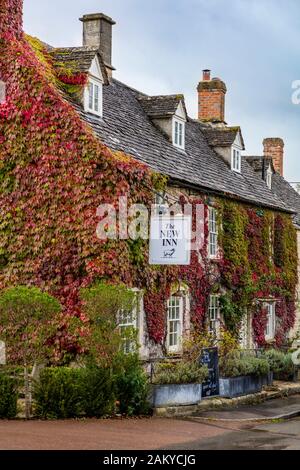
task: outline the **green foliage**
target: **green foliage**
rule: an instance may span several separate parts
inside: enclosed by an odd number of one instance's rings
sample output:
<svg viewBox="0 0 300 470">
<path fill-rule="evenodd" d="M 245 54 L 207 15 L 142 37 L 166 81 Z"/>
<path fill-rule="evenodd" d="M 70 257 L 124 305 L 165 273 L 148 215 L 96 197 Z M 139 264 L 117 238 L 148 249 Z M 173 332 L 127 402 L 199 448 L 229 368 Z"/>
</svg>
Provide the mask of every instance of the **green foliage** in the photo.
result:
<svg viewBox="0 0 300 470">
<path fill-rule="evenodd" d="M 42 370 L 39 379 L 34 386 L 34 391 L 35 413 L 37 417 L 45 419 L 64 419 L 78 417 L 83 413 L 82 404 L 82 371 L 79 369 L 61 368 L 49 368 Z"/>
<path fill-rule="evenodd" d="M 237 377 L 249 375 L 258 376 L 266 375 L 270 372 L 270 368 L 269 364 L 267 360 L 262 358 L 258 358 L 250 355 L 244 354 L 240 351 L 235 351 L 220 359 L 220 373 L 222 377 L 230 378 L 231 377 Z"/>
<path fill-rule="evenodd" d="M 119 317 L 122 312 L 131 312 L 135 310 L 137 299 L 136 294 L 124 286 L 116 285 L 111 285 L 104 283 L 99 283 L 87 289 L 81 289 L 81 297 L 83 304 L 83 310 L 90 322 L 90 335 L 86 338 L 87 348 L 94 362 L 102 366 L 110 366 L 121 347 L 123 339 L 118 327 L 119 321 Z M 135 333 L 129 329 L 125 333 L 127 339 L 135 340 Z"/>
<path fill-rule="evenodd" d="M 128 355 L 120 354 L 115 363 L 114 367 L 116 396 L 118 401 L 120 413 L 130 416 L 137 415 L 144 415 L 148 414 L 150 408 L 147 400 L 149 391 L 148 379 L 141 365 L 137 354 L 130 354 Z"/>
<path fill-rule="evenodd" d="M 291 353 L 285 353 L 278 350 L 272 349 L 266 351 L 263 356 L 268 362 L 271 370 L 274 372 L 274 378 L 280 380 L 288 380 L 292 377 L 294 373 L 295 367 L 292 361 L 292 357 Z"/>
<path fill-rule="evenodd" d="M 154 384 L 198 384 L 203 382 L 208 376 L 208 372 L 207 367 L 202 366 L 195 362 L 193 363 L 181 361 L 179 362 L 165 362 L 157 365 L 153 381 Z"/>
<path fill-rule="evenodd" d="M 148 393 L 148 380 L 136 354 L 126 356 L 120 353 L 111 368 L 100 367 L 90 362 L 84 367 L 75 369 L 64 367 L 43 369 L 39 380 L 34 385 L 34 391 L 35 413 L 37 417 L 45 419 L 64 419 L 84 416 L 97 418 L 114 415 L 116 408 L 115 404 L 118 403 L 118 412 L 130 416 L 147 414 L 150 408 L 147 401 Z"/>
<path fill-rule="evenodd" d="M 223 357 L 228 355 L 230 353 L 239 349 L 239 344 L 238 339 L 235 334 L 233 334 L 229 331 L 227 329 L 221 328 L 218 337 L 214 334 L 207 330 L 204 330 L 200 332 L 194 332 L 188 340 L 184 341 L 184 357 L 186 361 L 193 362 L 197 362 L 202 354 L 202 349 L 207 348 L 218 347 L 218 351 L 219 357 Z"/>
<path fill-rule="evenodd" d="M 54 332 L 54 328 L 51 322 L 55 316 L 61 311 L 61 307 L 58 301 L 49 295 L 34 287 L 26 287 L 21 286 L 4 290 L 0 294 L 0 324 L 1 336 L 5 339 L 7 350 L 9 360 L 16 364 L 28 365 L 40 360 L 44 359 L 49 351 L 46 345 L 46 340 L 49 339 Z"/>
<path fill-rule="evenodd" d="M 226 295 L 220 296 L 219 300 L 220 310 L 224 320 L 226 326 L 228 330 L 234 334 L 237 334 L 238 330 L 237 326 L 241 324 L 242 319 L 244 315 L 244 309 L 237 303 L 232 300 L 232 295 L 229 291 Z"/>
<path fill-rule="evenodd" d="M 268 210 L 258 210 L 254 207 L 233 201 L 219 200 L 221 222 L 220 229 L 220 242 L 225 258 L 220 262 L 221 278 L 220 284 L 230 292 L 220 299 L 226 327 L 238 336 L 241 321 L 243 314 L 246 310 L 253 312 L 253 327 L 255 339 L 259 346 L 265 346 L 265 326 L 261 320 L 261 311 L 253 308 L 256 300 L 272 298 L 276 299 L 276 303 L 286 306 L 280 312 L 281 325 L 276 332 L 275 338 L 277 346 L 282 345 L 286 340 L 287 333 L 294 324 L 295 316 L 295 294 L 297 283 L 297 253 L 296 232 L 291 217 L 286 214 L 281 214 Z"/>
<path fill-rule="evenodd" d="M 0 419 L 11 419 L 16 417 L 17 413 L 18 387 L 16 379 L 10 376 L 6 373 L 1 372 L 0 375 Z"/>
<path fill-rule="evenodd" d="M 94 417 L 99 418 L 108 415 L 112 415 L 115 410 L 115 387 L 111 369 L 98 367 L 97 365 L 90 364 L 81 370 L 82 392 L 82 407 L 87 417 Z"/>
</svg>

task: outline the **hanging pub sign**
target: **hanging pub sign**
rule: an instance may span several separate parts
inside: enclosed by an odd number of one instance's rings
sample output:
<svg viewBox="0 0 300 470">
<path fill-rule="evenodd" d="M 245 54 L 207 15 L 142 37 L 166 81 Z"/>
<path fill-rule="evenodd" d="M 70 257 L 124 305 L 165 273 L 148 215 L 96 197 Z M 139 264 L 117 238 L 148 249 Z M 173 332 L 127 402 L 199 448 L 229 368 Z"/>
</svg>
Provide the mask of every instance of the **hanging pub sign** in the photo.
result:
<svg viewBox="0 0 300 470">
<path fill-rule="evenodd" d="M 189 265 L 191 256 L 191 216 L 174 215 L 176 216 L 154 216 L 151 218 L 150 239 L 150 246 L 149 263 L 152 265 Z"/>
</svg>

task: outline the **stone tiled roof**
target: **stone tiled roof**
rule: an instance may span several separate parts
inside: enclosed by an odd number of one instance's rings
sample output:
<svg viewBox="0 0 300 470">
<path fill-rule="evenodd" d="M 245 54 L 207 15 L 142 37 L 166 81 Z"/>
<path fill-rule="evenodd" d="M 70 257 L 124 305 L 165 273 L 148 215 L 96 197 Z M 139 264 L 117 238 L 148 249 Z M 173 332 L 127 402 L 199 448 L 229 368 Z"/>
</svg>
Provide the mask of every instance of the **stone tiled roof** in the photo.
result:
<svg viewBox="0 0 300 470">
<path fill-rule="evenodd" d="M 271 163 L 273 170 L 272 183 L 272 190 L 285 204 L 289 209 L 295 213 L 294 220 L 296 224 L 300 226 L 300 194 L 278 173 L 273 168 L 272 159 L 261 156 L 247 156 L 246 159 L 251 165 L 253 167 L 259 178 L 263 178 L 263 172 L 266 172 Z"/>
<path fill-rule="evenodd" d="M 108 83 L 107 75 L 105 67 L 98 47 L 82 46 L 84 47 L 57 48 L 52 48 L 48 51 L 50 55 L 53 59 L 55 63 L 64 65 L 71 68 L 75 71 L 86 73 L 90 70 L 92 63 L 96 56 L 98 58 L 103 76 L 106 83 Z"/>
<path fill-rule="evenodd" d="M 184 108 L 185 108 L 183 95 L 178 95 L 156 96 L 146 96 L 144 95 L 138 98 L 141 105 L 143 109 L 148 116 L 152 118 L 159 118 L 171 116 L 175 114 L 179 105 L 182 101 Z"/>
<path fill-rule="evenodd" d="M 251 166 L 244 159 L 242 165 L 242 173 L 238 174 L 232 171 L 227 163 L 209 146 L 201 124 L 197 121 L 189 118 L 186 124 L 186 146 L 185 151 L 175 148 L 162 132 L 153 125 L 140 102 L 141 93 L 113 79 L 109 86 L 104 87 L 103 94 L 104 118 L 100 119 L 93 115 L 85 112 L 80 107 L 75 105 L 84 120 L 90 124 L 101 141 L 114 150 L 123 151 L 157 171 L 168 176 L 172 182 L 196 189 L 236 198 L 251 203 L 284 210 L 288 210 L 283 201 L 270 191 L 264 182 L 258 178 Z"/>
<path fill-rule="evenodd" d="M 243 148 L 245 148 L 243 139 L 240 127 L 214 127 L 207 125 L 203 127 L 203 131 L 205 135 L 210 146 L 215 147 L 227 147 L 232 145 L 236 139 L 238 133 L 240 136 Z"/>
</svg>

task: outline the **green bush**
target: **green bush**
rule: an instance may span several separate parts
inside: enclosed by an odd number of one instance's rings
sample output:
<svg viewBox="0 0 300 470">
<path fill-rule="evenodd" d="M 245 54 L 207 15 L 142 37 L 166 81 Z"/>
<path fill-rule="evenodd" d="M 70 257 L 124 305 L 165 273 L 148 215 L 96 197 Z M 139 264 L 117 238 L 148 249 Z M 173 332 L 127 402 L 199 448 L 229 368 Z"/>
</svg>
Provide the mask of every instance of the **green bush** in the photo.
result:
<svg viewBox="0 0 300 470">
<path fill-rule="evenodd" d="M 34 384 L 34 400 L 35 416 L 46 419 L 64 419 L 85 416 L 98 418 L 115 414 L 116 401 L 119 405 L 119 412 L 129 416 L 145 414 L 149 413 L 148 396 L 148 379 L 140 363 L 137 355 L 125 355 L 120 353 L 111 368 L 103 368 L 89 363 L 87 367 L 76 369 L 59 367 L 45 369 L 41 372 L 39 381 Z"/>
<path fill-rule="evenodd" d="M 239 377 L 247 375 L 259 376 L 266 375 L 270 372 L 270 368 L 269 364 L 267 360 L 263 358 L 259 358 L 249 355 L 244 355 L 239 351 L 235 351 L 220 359 L 220 376 L 229 378 L 234 377 Z"/>
<path fill-rule="evenodd" d="M 18 390 L 17 381 L 12 377 L 4 373 L 0 373 L 0 419 L 10 419 L 15 418 L 17 414 L 17 410 Z"/>
<path fill-rule="evenodd" d="M 82 389 L 82 407 L 84 410 L 87 417 L 95 417 L 97 418 L 113 414 L 115 409 L 115 395 L 114 384 L 111 370 L 102 368 L 95 365 L 90 365 L 81 371 Z"/>
<path fill-rule="evenodd" d="M 39 381 L 34 384 L 34 394 L 35 412 L 36 416 L 45 419 L 64 419 L 77 417 L 81 415 L 83 411 L 82 402 L 82 373 L 81 369 L 74 369 L 61 367 L 53 368 L 42 369 L 40 376 Z"/>
<path fill-rule="evenodd" d="M 164 362 L 157 366 L 153 381 L 154 384 L 188 384 L 201 383 L 207 378 L 208 374 L 207 367 L 201 366 L 195 362 Z"/>
<path fill-rule="evenodd" d="M 119 404 L 119 411 L 121 414 L 125 414 L 129 416 L 145 415 L 149 413 L 150 407 L 148 402 L 149 388 L 148 379 L 141 365 L 137 354 L 132 354 L 128 355 L 120 354 L 115 362 L 114 369 L 115 392 L 117 400 Z"/>
<path fill-rule="evenodd" d="M 288 380 L 293 378 L 294 372 L 294 365 L 292 361 L 292 355 L 289 353 L 285 353 L 278 350 L 273 349 L 265 352 L 263 357 L 269 362 L 270 368 L 274 373 L 274 378 L 280 380 Z"/>
</svg>

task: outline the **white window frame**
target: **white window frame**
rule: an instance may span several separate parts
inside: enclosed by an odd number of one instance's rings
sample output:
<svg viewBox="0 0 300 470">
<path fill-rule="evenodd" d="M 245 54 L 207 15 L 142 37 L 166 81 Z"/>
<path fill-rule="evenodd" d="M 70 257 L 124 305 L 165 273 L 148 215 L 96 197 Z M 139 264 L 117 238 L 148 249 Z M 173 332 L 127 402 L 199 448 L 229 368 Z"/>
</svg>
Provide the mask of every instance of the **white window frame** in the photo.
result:
<svg viewBox="0 0 300 470">
<path fill-rule="evenodd" d="M 269 341 L 274 339 L 275 338 L 276 328 L 276 302 L 274 301 L 264 301 L 263 303 L 263 307 L 268 310 L 267 311 L 267 323 L 265 331 L 265 337 L 266 341 Z"/>
<path fill-rule="evenodd" d="M 140 297 L 141 293 L 138 289 L 132 289 L 135 295 L 132 311 L 128 312 L 122 311 L 119 314 L 118 322 L 118 326 L 122 340 L 122 349 L 125 354 L 129 354 L 136 351 L 136 342 L 131 340 L 124 335 L 124 338 L 121 333 L 129 330 L 137 332 L 137 338 L 141 341 L 141 334 L 143 334 L 143 329 L 140 324 L 141 319 L 140 317 L 142 308 L 141 304 L 142 298 Z M 143 343 L 141 346 L 144 347 Z"/>
<path fill-rule="evenodd" d="M 102 81 L 92 76 L 89 76 L 88 84 L 85 89 L 85 99 L 84 97 L 85 105 L 85 111 L 96 115 L 102 118 L 103 114 L 103 85 Z M 99 90 L 98 91 L 98 96 L 96 96 L 95 89 Z M 93 91 L 91 96 L 90 91 L 92 87 Z M 97 101 L 98 106 L 95 105 Z"/>
<path fill-rule="evenodd" d="M 217 258 L 218 254 L 218 237 L 219 233 L 218 228 L 218 214 L 217 209 L 213 207 L 209 207 L 208 209 L 209 215 L 208 213 L 209 219 L 208 221 L 209 227 L 208 252 L 210 258 L 213 259 Z"/>
<path fill-rule="evenodd" d="M 167 349 L 169 353 L 179 353 L 182 348 L 183 320 L 184 316 L 184 300 L 182 296 L 176 296 L 172 295 L 168 301 L 167 308 Z M 178 339 L 174 342 L 174 337 Z"/>
<path fill-rule="evenodd" d="M 267 174 L 266 183 L 269 189 L 272 189 L 272 178 L 273 174 L 270 166 L 269 165 L 267 172 Z"/>
<path fill-rule="evenodd" d="M 208 315 L 208 324 L 209 332 L 217 337 L 219 335 L 220 329 L 221 318 L 220 309 L 220 295 L 218 294 L 211 294 L 209 298 Z M 214 325 L 213 327 L 211 326 Z"/>
<path fill-rule="evenodd" d="M 185 121 L 177 117 L 173 117 L 173 128 L 172 132 L 173 136 L 172 138 L 173 142 L 173 145 L 178 148 L 184 150 L 185 148 Z"/>
<path fill-rule="evenodd" d="M 234 146 L 232 147 L 231 158 L 231 169 L 236 172 L 239 173 L 241 173 L 241 164 L 242 158 L 241 153 L 241 149 L 238 148 Z"/>
</svg>

